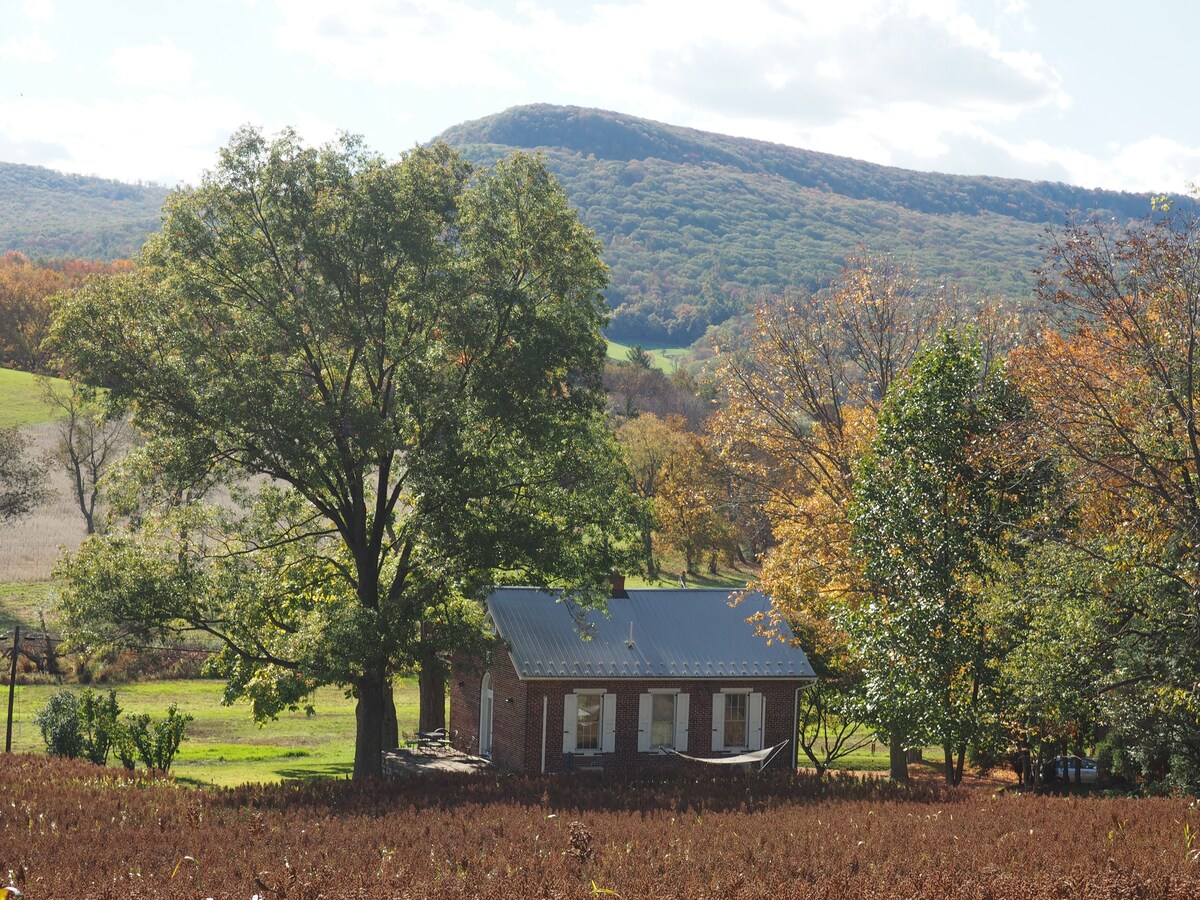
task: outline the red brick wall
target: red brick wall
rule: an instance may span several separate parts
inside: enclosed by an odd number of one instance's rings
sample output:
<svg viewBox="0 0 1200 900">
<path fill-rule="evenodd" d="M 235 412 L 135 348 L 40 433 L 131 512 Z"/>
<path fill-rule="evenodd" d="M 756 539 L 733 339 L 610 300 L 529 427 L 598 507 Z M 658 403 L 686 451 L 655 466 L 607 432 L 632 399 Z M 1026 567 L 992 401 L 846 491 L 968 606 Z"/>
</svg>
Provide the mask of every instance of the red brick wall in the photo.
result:
<svg viewBox="0 0 1200 900">
<path fill-rule="evenodd" d="M 527 717 L 527 687 L 518 679 L 507 651 L 496 649 L 486 669 L 478 670 L 466 661 L 458 658 L 453 661 L 451 673 L 450 712 L 451 743 L 457 749 L 473 754 L 479 751 L 479 730 L 483 674 L 491 673 L 493 698 L 492 761 L 503 768 L 518 771 L 538 771 L 528 767 L 526 756 L 527 735 L 524 724 Z"/>
<path fill-rule="evenodd" d="M 764 748 L 793 738 L 795 692 L 801 683 L 796 680 L 673 680 L 519 681 L 506 651 L 495 652 L 488 668 L 493 678 L 493 761 L 505 768 L 532 774 L 541 771 L 543 702 L 546 697 L 546 772 L 563 771 L 563 698 L 577 688 L 601 688 L 617 695 L 615 752 L 591 757 L 575 757 L 574 765 L 601 765 L 607 771 L 630 773 L 646 769 L 687 763 L 672 755 L 637 751 L 639 695 L 652 688 L 676 688 L 689 695 L 688 755 L 721 756 L 711 752 L 712 696 L 723 688 L 747 688 L 765 694 Z M 482 672 L 473 672 L 458 659 L 452 668 L 450 725 L 456 749 L 477 753 Z M 775 758 L 774 765 L 788 765 L 795 757 L 795 741 Z"/>
</svg>

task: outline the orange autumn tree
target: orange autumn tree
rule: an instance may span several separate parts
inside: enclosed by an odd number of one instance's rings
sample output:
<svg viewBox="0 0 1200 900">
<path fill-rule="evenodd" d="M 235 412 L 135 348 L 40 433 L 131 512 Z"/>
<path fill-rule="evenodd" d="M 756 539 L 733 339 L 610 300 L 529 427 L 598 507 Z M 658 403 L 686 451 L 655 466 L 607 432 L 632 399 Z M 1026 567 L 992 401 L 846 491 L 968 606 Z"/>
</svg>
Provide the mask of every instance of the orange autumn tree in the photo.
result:
<svg viewBox="0 0 1200 900">
<path fill-rule="evenodd" d="M 128 260 L 109 263 L 80 260 L 61 260 L 48 264 L 37 264 L 19 252 L 11 251 L 0 256 L 0 365 L 13 367 L 25 371 L 39 373 L 49 371 L 49 359 L 42 345 L 50 325 L 53 296 L 64 289 L 80 287 L 89 276 L 129 270 L 131 264 Z"/>
<path fill-rule="evenodd" d="M 1103 561 L 1112 575 L 1104 600 L 1110 650 L 1097 697 L 1112 711 L 1113 739 L 1133 746 L 1145 772 L 1170 770 L 1177 786 L 1200 785 L 1200 564 L 1200 222 L 1164 215 L 1129 226 L 1073 225 L 1055 239 L 1039 284 L 1042 298 L 1050 303 L 1047 326 L 1034 343 L 1014 356 L 1014 374 L 1036 406 L 1043 440 L 1062 460 L 1078 510 L 1079 526 L 1072 536 L 1073 546 L 1091 559 Z"/>
<path fill-rule="evenodd" d="M 837 621 L 837 611 L 862 592 L 860 563 L 853 557 L 847 507 L 852 495 L 855 463 L 870 443 L 879 406 L 889 387 L 946 315 L 945 303 L 892 258 L 861 253 L 851 258 L 832 287 L 813 298 L 787 297 L 760 307 L 746 345 L 720 350 L 717 381 L 723 398 L 722 410 L 710 421 L 710 440 L 725 466 L 755 492 L 771 523 L 776 546 L 765 560 L 756 587 L 773 597 L 772 613 L 757 624 L 764 634 L 777 635 L 780 621 L 787 620 L 829 688 L 855 673 L 850 649 Z M 804 715 L 813 731 L 802 731 L 802 748 L 820 770 L 848 746 L 849 733 L 837 724 L 821 735 L 833 719 L 819 706 L 832 700 L 822 689 L 806 693 Z M 906 777 L 903 755 L 893 756 L 893 777 Z"/>
<path fill-rule="evenodd" d="M 682 416 L 671 415 L 661 418 L 653 413 L 645 412 L 624 422 L 616 430 L 617 440 L 626 466 L 629 472 L 629 484 L 634 495 L 644 501 L 646 513 L 639 524 L 643 559 L 648 577 L 652 579 L 658 577 L 659 567 L 654 548 L 654 533 L 656 522 L 661 525 L 661 516 L 654 516 L 655 506 L 661 495 L 669 472 L 680 467 L 675 461 L 695 451 Z"/>
<path fill-rule="evenodd" d="M 1190 597 L 1200 621 L 1200 358 L 1200 224 L 1162 218 L 1115 231 L 1103 226 L 1073 226 L 1055 242 L 1041 280 L 1041 296 L 1052 303 L 1047 327 L 1030 346 L 1013 354 L 1013 370 L 1038 410 L 1043 439 L 1059 453 L 1070 476 L 1085 528 L 1140 548 L 1141 559 L 1172 579 Z"/>
<path fill-rule="evenodd" d="M 51 312 L 51 296 L 68 286 L 67 280 L 60 272 L 36 265 L 21 253 L 9 252 L 0 258 L 0 363 L 29 372 L 40 372 L 45 370 L 45 355 L 40 348 L 49 327 Z"/>
</svg>

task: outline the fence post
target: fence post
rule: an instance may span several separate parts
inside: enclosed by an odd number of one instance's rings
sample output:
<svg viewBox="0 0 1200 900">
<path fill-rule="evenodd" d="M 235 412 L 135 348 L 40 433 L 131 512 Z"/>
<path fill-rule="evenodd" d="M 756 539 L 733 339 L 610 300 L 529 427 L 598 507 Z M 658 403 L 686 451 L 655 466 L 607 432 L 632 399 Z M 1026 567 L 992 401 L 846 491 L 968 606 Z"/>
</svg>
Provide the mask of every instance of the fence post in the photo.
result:
<svg viewBox="0 0 1200 900">
<path fill-rule="evenodd" d="M 20 631 L 19 625 L 14 625 L 14 633 L 10 674 L 5 754 L 11 753 L 12 733 L 12 726 L 14 703 L 15 682 L 19 649 Z"/>
</svg>

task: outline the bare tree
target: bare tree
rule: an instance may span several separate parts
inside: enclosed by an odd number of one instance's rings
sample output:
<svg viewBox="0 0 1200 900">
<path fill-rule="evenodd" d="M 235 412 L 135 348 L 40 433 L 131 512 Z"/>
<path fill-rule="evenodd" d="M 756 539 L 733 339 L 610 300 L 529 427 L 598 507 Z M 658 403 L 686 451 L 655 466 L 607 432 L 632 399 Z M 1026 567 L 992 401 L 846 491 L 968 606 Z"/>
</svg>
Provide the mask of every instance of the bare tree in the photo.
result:
<svg viewBox="0 0 1200 900">
<path fill-rule="evenodd" d="M 44 384 L 47 398 L 62 414 L 58 424 L 59 438 L 54 458 L 57 464 L 61 465 L 70 479 L 75 500 L 85 522 L 88 535 L 104 530 L 104 520 L 99 508 L 104 476 L 130 444 L 130 429 L 124 418 L 113 415 L 92 391 L 82 388 L 77 382 L 71 382 L 69 389 L 64 389 L 47 380 Z"/>
</svg>

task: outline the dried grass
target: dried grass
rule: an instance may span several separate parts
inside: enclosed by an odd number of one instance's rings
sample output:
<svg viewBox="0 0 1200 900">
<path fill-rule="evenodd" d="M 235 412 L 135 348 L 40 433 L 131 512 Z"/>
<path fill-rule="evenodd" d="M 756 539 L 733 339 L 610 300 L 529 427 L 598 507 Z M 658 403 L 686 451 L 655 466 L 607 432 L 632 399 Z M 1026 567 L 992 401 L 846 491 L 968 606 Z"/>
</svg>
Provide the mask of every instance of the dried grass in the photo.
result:
<svg viewBox="0 0 1200 900">
<path fill-rule="evenodd" d="M 52 569 L 63 547 L 74 549 L 82 540 L 86 531 L 84 520 L 74 501 L 69 479 L 61 467 L 51 463 L 47 476 L 51 494 L 32 514 L 0 528 L 0 583 L 45 581 L 50 578 Z M 57 426 L 52 423 L 27 427 L 24 432 L 31 440 L 31 452 L 42 455 L 52 452 L 58 440 Z"/>
<path fill-rule="evenodd" d="M 1200 866 L 1189 857 L 1188 835 L 1198 826 L 1196 809 L 1185 801 L 1018 796 L 926 787 L 904 792 L 881 782 L 842 778 L 829 784 L 807 776 L 617 783 L 582 777 L 540 779 L 494 776 L 431 777 L 387 783 L 318 782 L 299 786 L 199 793 L 165 784 L 131 783 L 110 772 L 33 756 L 0 761 L 0 873 L 10 870 L 27 897 L 216 898 L 476 898 L 617 896 L 626 898 L 945 897 L 982 898 L 1191 898 L 1200 891 Z"/>
</svg>

